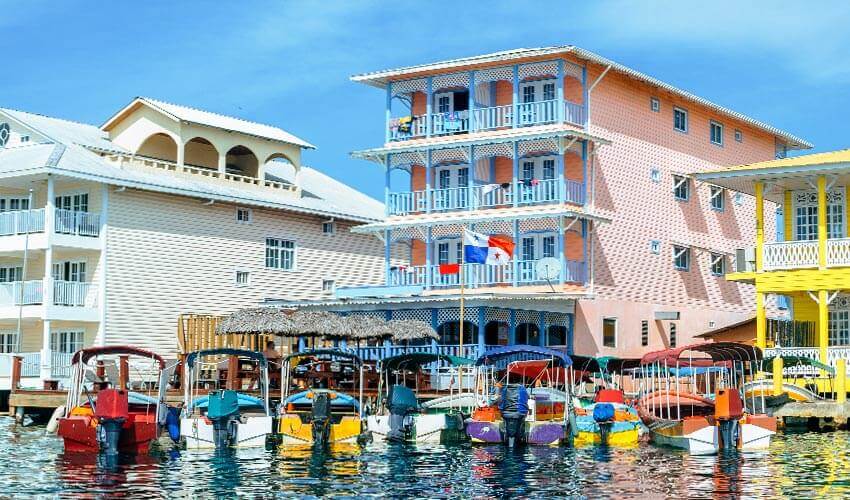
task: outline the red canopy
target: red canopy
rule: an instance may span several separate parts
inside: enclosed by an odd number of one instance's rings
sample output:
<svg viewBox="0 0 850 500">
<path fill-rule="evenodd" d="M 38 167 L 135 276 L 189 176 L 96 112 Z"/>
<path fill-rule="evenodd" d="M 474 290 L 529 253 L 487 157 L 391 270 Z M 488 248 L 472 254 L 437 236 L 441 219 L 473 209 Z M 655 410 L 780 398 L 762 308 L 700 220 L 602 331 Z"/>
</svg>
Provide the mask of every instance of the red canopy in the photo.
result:
<svg viewBox="0 0 850 500">
<path fill-rule="evenodd" d="M 513 374 L 520 375 L 526 378 L 535 379 L 539 378 L 549 380 L 555 380 L 563 382 L 567 380 L 566 370 L 562 367 L 551 367 L 551 360 L 529 360 L 525 361 L 517 361 L 509 364 L 507 370 L 509 374 Z"/>
<path fill-rule="evenodd" d="M 165 368 L 165 362 L 163 358 L 157 354 L 147 350 L 130 346 L 104 346 L 100 347 L 94 347 L 80 350 L 75 353 L 72 358 L 71 363 L 75 364 L 79 362 L 86 363 L 92 358 L 102 355 L 119 355 L 123 354 L 155 359 L 158 363 L 161 371 Z"/>
<path fill-rule="evenodd" d="M 762 352 L 758 347 L 732 342 L 711 342 L 709 343 L 693 344 L 670 349 L 651 352 L 643 356 L 641 360 L 641 365 L 657 363 L 666 364 L 670 367 L 681 366 L 709 366 L 715 362 L 734 361 L 759 361 L 762 357 Z"/>
</svg>

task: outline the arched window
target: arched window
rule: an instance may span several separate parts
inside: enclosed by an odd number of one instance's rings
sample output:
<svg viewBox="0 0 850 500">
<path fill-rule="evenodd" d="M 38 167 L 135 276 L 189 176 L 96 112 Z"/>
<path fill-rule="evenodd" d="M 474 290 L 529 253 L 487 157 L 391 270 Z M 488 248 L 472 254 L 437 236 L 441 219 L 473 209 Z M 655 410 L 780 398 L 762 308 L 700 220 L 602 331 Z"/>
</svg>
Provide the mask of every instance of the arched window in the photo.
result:
<svg viewBox="0 0 850 500">
<path fill-rule="evenodd" d="M 177 144 L 172 137 L 164 133 L 156 133 L 147 138 L 136 151 L 135 155 L 172 162 L 177 162 Z"/>
<path fill-rule="evenodd" d="M 226 169 L 228 173 L 252 177 L 257 177 L 259 168 L 259 163 L 255 154 L 249 148 L 239 145 L 232 147 L 227 153 L 226 158 Z"/>
<path fill-rule="evenodd" d="M 460 321 L 449 321 L 439 326 L 437 332 L 440 336 L 440 343 L 446 345 L 458 345 L 460 338 Z M 464 321 L 464 344 L 470 345 L 478 343 L 478 329 L 477 325 L 469 321 Z"/>
<path fill-rule="evenodd" d="M 184 147 L 184 164 L 189 166 L 205 168 L 216 170 L 218 169 L 219 153 L 213 144 L 209 141 L 201 137 L 195 137 L 187 142 Z"/>
</svg>

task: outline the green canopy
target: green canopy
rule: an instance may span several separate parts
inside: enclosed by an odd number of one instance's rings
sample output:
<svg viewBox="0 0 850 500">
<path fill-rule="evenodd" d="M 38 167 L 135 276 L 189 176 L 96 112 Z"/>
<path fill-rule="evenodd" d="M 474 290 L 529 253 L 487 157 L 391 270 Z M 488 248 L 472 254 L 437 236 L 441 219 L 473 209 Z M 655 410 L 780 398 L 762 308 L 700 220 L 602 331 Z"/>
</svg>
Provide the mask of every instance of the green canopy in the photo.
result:
<svg viewBox="0 0 850 500">
<path fill-rule="evenodd" d="M 628 369 L 635 368 L 640 365 L 640 359 L 632 358 L 620 358 L 612 356 L 603 356 L 596 358 L 596 360 L 601 370 L 608 372 L 614 372 L 618 373 Z"/>
<path fill-rule="evenodd" d="M 439 361 L 444 361 L 453 366 L 470 365 L 475 361 L 464 357 L 427 353 L 407 353 L 383 359 L 381 362 L 381 371 L 386 371 L 404 369 L 418 370 L 423 365 Z"/>
<path fill-rule="evenodd" d="M 809 366 L 823 370 L 829 374 L 835 376 L 835 369 L 814 359 L 800 356 L 789 355 L 787 356 L 779 356 L 783 361 L 783 367 L 786 368 L 796 366 Z M 761 367 L 763 371 L 772 370 L 773 362 L 776 357 L 763 358 Z"/>
</svg>

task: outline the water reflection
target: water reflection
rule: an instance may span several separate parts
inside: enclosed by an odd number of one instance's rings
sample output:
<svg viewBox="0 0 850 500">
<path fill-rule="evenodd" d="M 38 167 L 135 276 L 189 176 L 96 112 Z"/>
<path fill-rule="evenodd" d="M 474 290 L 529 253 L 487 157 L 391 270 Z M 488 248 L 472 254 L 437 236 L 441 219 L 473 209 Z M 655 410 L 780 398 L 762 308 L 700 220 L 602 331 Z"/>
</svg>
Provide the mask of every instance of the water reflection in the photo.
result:
<svg viewBox="0 0 850 500">
<path fill-rule="evenodd" d="M 362 449 L 356 445 L 336 445 L 318 453 L 310 447 L 290 447 L 273 450 L 255 449 L 218 452 L 163 452 L 153 456 L 104 458 L 94 455 L 64 454 L 60 440 L 44 434 L 43 428 L 14 427 L 11 419 L 0 420 L 0 496 L 139 496 L 162 497 L 376 496 L 461 497 L 545 496 L 722 498 L 762 496 L 850 497 L 850 433 L 778 434 L 769 451 L 757 453 L 727 452 L 717 456 L 691 456 L 683 452 L 645 445 L 634 449 L 529 447 L 507 450 L 500 446 L 429 446 L 372 444 Z"/>
</svg>

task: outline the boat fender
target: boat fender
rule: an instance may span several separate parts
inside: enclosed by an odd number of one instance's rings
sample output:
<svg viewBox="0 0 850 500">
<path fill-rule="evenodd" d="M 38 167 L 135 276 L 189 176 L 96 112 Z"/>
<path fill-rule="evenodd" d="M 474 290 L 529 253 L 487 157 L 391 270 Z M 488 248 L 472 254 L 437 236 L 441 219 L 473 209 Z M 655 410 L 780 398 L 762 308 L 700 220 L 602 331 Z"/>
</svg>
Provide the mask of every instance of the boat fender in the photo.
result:
<svg viewBox="0 0 850 500">
<path fill-rule="evenodd" d="M 180 440 L 180 428 L 179 409 L 175 408 L 169 408 L 167 411 L 165 425 L 169 435 L 172 441 L 177 442 Z"/>
<path fill-rule="evenodd" d="M 56 433 L 58 429 L 59 419 L 63 417 L 65 412 L 65 406 L 60 406 L 54 410 L 46 427 L 46 433 L 52 434 Z"/>
</svg>

